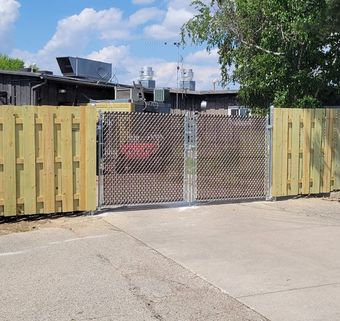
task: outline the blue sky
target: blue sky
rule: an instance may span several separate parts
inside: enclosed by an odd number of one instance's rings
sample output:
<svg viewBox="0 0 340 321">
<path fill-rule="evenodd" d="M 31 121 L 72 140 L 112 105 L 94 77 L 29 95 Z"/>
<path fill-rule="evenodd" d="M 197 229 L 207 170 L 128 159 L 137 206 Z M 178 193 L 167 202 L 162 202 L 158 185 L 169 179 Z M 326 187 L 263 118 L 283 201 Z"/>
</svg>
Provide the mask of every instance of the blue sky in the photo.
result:
<svg viewBox="0 0 340 321">
<path fill-rule="evenodd" d="M 180 40 L 179 35 L 180 26 L 194 14 L 194 10 L 190 5 L 190 0 L 62 0 L 55 1 L 39 0 L 0 0 L 0 51 L 22 59 L 28 64 L 35 63 L 42 69 L 49 69 L 59 74 L 59 69 L 56 64 L 55 57 L 60 56 L 77 56 L 106 61 L 112 63 L 114 72 L 119 82 L 124 83 L 130 83 L 138 78 L 139 69 L 143 66 L 150 66 L 154 68 L 157 86 L 176 86 L 176 68 L 178 56 L 178 51 L 174 43 Z M 220 79 L 217 50 L 213 50 L 211 54 L 207 53 L 203 47 L 189 45 L 179 51 L 181 66 L 194 69 L 195 77 L 198 89 L 212 89 L 212 81 Z"/>
</svg>

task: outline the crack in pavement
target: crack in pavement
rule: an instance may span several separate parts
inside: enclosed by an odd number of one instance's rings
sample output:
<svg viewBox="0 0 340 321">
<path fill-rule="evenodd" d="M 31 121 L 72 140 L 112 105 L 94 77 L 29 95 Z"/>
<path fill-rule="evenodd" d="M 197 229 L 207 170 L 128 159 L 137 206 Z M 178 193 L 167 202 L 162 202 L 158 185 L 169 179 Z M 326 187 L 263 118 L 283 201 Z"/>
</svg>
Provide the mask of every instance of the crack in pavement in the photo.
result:
<svg viewBox="0 0 340 321">
<path fill-rule="evenodd" d="M 335 282 L 333 283 L 329 283 L 311 286 L 300 287 L 287 289 L 285 290 L 281 290 L 266 292 L 249 295 L 240 296 L 236 297 L 236 299 L 240 299 L 247 298 L 251 297 L 262 296 L 279 293 L 291 292 L 295 291 L 312 289 L 317 288 L 325 287 L 329 286 L 340 285 L 340 282 Z"/>
</svg>

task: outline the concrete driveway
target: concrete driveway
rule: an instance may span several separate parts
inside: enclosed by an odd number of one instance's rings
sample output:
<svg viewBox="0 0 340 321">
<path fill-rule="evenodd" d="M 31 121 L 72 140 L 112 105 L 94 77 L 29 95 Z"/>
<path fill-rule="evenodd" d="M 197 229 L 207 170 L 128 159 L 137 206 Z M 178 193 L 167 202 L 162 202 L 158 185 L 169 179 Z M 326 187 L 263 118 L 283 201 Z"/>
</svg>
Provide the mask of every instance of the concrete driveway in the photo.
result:
<svg viewBox="0 0 340 321">
<path fill-rule="evenodd" d="M 21 222 L 14 224 L 0 224 L 0 321 L 6 321 L 140 321 L 267 321 L 265 318 L 176 263 L 100 218 L 79 217 L 35 222 Z M 25 231 L 25 233 L 11 233 Z"/>
<path fill-rule="evenodd" d="M 105 220 L 198 275 L 264 316 L 273 321 L 340 321 L 340 203 L 317 199 L 300 199 L 270 203 L 265 202 L 204 206 L 193 208 L 166 209 L 143 211 L 115 212 L 105 216 Z"/>
<path fill-rule="evenodd" d="M 130 321 L 150 320 L 179 321 L 340 321 L 340 203 L 318 199 L 299 199 L 274 203 L 266 202 L 204 206 L 189 208 L 170 208 L 146 210 L 115 211 L 94 217 L 78 217 L 8 224 L 0 224 L 0 319 L 6 321 L 60 320 L 65 321 L 99 320 Z"/>
</svg>

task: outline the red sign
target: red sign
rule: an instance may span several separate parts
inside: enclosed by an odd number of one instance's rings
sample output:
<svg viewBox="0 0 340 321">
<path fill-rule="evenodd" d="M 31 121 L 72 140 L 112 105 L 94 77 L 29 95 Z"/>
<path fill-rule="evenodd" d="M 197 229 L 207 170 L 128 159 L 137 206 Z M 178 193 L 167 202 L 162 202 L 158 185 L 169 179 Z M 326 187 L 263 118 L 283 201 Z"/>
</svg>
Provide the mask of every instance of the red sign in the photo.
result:
<svg viewBox="0 0 340 321">
<path fill-rule="evenodd" d="M 157 151 L 157 145 L 154 143 L 126 143 L 122 148 L 122 154 L 128 158 L 132 159 L 135 158 L 140 158 L 145 159 L 150 157 L 154 155 Z"/>
</svg>

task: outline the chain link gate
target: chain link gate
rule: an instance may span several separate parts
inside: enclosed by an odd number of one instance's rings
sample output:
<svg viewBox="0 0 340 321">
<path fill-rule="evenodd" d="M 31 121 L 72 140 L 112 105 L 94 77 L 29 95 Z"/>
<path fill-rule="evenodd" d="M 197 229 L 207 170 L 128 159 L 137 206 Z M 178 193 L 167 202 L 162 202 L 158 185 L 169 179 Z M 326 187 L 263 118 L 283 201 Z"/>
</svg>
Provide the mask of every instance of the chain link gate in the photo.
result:
<svg viewBox="0 0 340 321">
<path fill-rule="evenodd" d="M 252 199 L 256 199 L 265 198 L 267 193 L 267 145 L 266 132 L 267 120 L 265 117 L 247 116 L 219 116 L 202 114 L 197 117 L 197 195 L 197 201 L 213 200 Z"/>
<path fill-rule="evenodd" d="M 150 204 L 180 202 L 192 203 L 199 201 L 266 198 L 271 184 L 268 184 L 269 144 L 266 117 L 236 117 L 199 114 L 189 112 L 184 115 L 137 113 L 121 113 L 107 112 L 100 115 L 98 141 L 99 139 L 99 206 Z"/>
<path fill-rule="evenodd" d="M 140 113 L 119 113 L 107 112 L 102 115 L 103 148 L 102 171 L 100 202 L 103 206 L 116 205 L 129 205 L 180 202 L 184 201 L 184 116 L 180 115 Z"/>
</svg>

